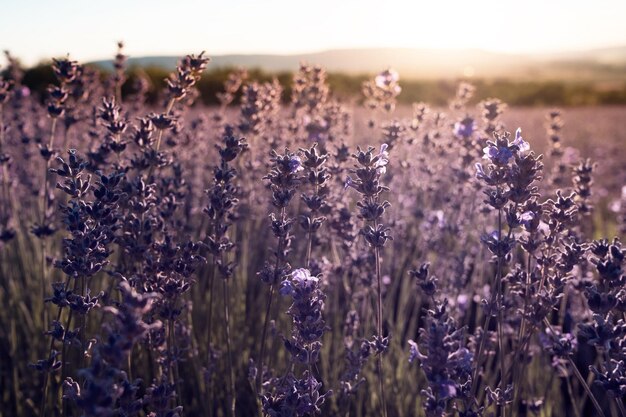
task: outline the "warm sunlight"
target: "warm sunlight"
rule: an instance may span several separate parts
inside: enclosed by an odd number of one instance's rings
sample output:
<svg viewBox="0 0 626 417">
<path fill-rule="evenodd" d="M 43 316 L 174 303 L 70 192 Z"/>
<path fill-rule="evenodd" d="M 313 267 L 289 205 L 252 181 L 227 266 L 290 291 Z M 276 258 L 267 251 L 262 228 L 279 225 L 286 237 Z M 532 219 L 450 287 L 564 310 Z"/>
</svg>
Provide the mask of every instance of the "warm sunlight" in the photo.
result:
<svg viewBox="0 0 626 417">
<path fill-rule="evenodd" d="M 0 391 L 0 417 L 626 417 L 626 128 L 626 0 L 0 0 Z"/>
<path fill-rule="evenodd" d="M 285 0 L 212 2 L 189 0 L 178 1 L 174 4 L 162 0 L 126 2 L 121 0 L 93 3 L 86 7 L 82 1 L 48 2 L 41 0 L 5 3 L 0 19 L 0 47 L 10 49 L 30 64 L 51 55 L 63 55 L 70 51 L 75 58 L 86 60 L 102 58 L 116 39 L 126 40 L 128 53 L 133 56 L 179 54 L 189 50 L 207 50 L 210 54 L 239 53 L 297 53 L 346 48 L 385 47 L 464 49 L 468 48 L 511 53 L 568 51 L 626 44 L 626 26 L 622 23 L 626 12 L 626 3 L 618 0 L 603 0 L 592 4 L 585 1 L 509 1 L 485 0 L 467 1 L 445 0 L 431 2 L 394 0 L 388 1 L 359 0 L 302 2 Z"/>
</svg>

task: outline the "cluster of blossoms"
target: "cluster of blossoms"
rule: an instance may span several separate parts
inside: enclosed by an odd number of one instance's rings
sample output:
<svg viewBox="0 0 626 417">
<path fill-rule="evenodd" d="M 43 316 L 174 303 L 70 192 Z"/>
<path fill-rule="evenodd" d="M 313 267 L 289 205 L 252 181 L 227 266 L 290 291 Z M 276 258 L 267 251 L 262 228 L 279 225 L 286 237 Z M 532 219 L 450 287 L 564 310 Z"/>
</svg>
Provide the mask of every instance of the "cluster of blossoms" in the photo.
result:
<svg viewBox="0 0 626 417">
<path fill-rule="evenodd" d="M 292 95 L 293 113 L 293 119 L 290 123 L 288 131 L 295 136 L 306 136 L 307 141 L 318 143 L 322 150 L 326 151 L 327 143 L 335 140 L 349 129 L 346 122 L 349 115 L 337 101 L 331 99 L 326 71 L 321 67 L 302 64 L 298 72 L 294 74 Z"/>
<path fill-rule="evenodd" d="M 255 370 L 251 373 L 257 374 L 256 387 L 259 392 L 265 377 L 265 370 L 263 365 L 267 332 L 270 319 L 270 310 L 276 288 L 285 276 L 290 275 L 291 267 L 287 260 L 291 245 L 293 236 L 291 232 L 295 219 L 288 217 L 287 209 L 302 181 L 301 174 L 303 170 L 301 158 L 296 154 L 286 151 L 281 155 L 272 150 L 272 168 L 266 178 L 269 182 L 272 193 L 272 205 L 279 210 L 279 215 L 272 213 L 270 217 L 272 234 L 277 238 L 277 247 L 273 252 L 274 262 L 266 261 L 261 271 L 257 274 L 263 283 L 269 285 L 269 296 L 265 316 L 261 341 L 261 349 L 258 359 L 260 366 L 260 371 Z"/>
<path fill-rule="evenodd" d="M 513 290 L 513 285 L 507 289 L 504 273 L 505 266 L 511 259 L 511 254 L 517 240 L 513 231 L 523 225 L 533 238 L 532 230 L 537 230 L 542 209 L 537 200 L 538 196 L 536 182 L 541 179 L 542 165 L 541 156 L 535 157 L 528 143 L 522 138 L 520 128 L 515 132 L 515 139 L 510 142 L 508 134 L 494 134 L 494 141 L 487 141 L 483 158 L 489 162 L 484 169 L 481 163 L 476 164 L 476 178 L 486 186 L 484 203 L 492 210 L 497 211 L 497 230 L 483 236 L 481 240 L 493 256 L 493 261 L 496 265 L 495 275 L 490 285 L 491 296 L 489 300 L 483 300 L 486 317 L 483 332 L 488 330 L 492 316 L 496 316 L 497 327 L 498 353 L 500 361 L 500 386 L 487 397 L 501 408 L 505 408 L 512 400 L 512 386 L 508 385 L 507 376 L 508 370 L 506 362 L 504 324 L 508 302 L 507 290 Z M 476 378 L 485 348 L 486 334 L 483 334 L 476 353 L 476 370 L 473 383 L 473 389 L 478 384 Z M 522 296 L 525 300 L 523 308 L 523 316 L 527 316 L 529 307 L 527 301 L 528 293 Z M 530 288 L 526 285 L 524 293 Z M 557 302 L 554 297 L 551 302 Z M 529 281 L 522 279 L 522 283 Z"/>
<path fill-rule="evenodd" d="M 248 77 L 248 72 L 244 69 L 241 68 L 236 70 L 229 74 L 227 79 L 224 85 L 224 92 L 218 93 L 218 98 L 224 111 L 228 105 L 230 105 L 233 101 L 237 93 L 240 89 L 244 82 Z"/>
<path fill-rule="evenodd" d="M 326 220 L 326 217 L 317 215 L 322 211 L 327 209 L 327 204 L 325 200 L 329 193 L 328 182 L 330 175 L 324 165 L 329 157 L 327 153 L 318 154 L 317 147 L 317 143 L 309 149 L 301 149 L 304 156 L 303 167 L 304 167 L 303 180 L 303 184 L 308 184 L 312 189 L 310 193 L 303 193 L 301 197 L 309 212 L 300 215 L 299 223 L 302 228 L 308 235 L 309 240 L 307 248 L 306 263 L 308 266 L 312 256 L 313 245 L 319 242 L 314 242 L 314 238 L 321 227 Z"/>
<path fill-rule="evenodd" d="M 332 391 L 321 393 L 322 383 L 315 378 L 313 370 L 319 360 L 322 336 L 328 328 L 323 318 L 323 313 L 325 296 L 321 288 L 320 277 L 311 276 L 309 269 L 296 269 L 281 284 L 280 294 L 292 297 L 292 303 L 287 312 L 292 318 L 292 337 L 284 339 L 284 346 L 291 356 L 292 363 L 301 364 L 305 369 L 299 379 L 290 372 L 275 385 L 272 393 L 265 394 L 262 398 L 263 410 L 266 415 L 274 417 L 291 416 L 312 416 L 321 414 L 321 407 Z"/>
<path fill-rule="evenodd" d="M 450 104 L 450 108 L 454 110 L 460 110 L 464 108 L 474 95 L 476 89 L 473 85 L 466 82 L 461 82 L 457 88 L 455 97 Z"/>
<path fill-rule="evenodd" d="M 603 357 L 602 366 L 591 365 L 590 369 L 595 376 L 594 384 L 600 387 L 611 398 L 616 399 L 619 404 L 620 409 L 624 410 L 622 399 L 626 393 L 626 372 L 624 360 L 624 350 L 622 339 L 626 332 L 626 325 L 623 318 L 623 313 L 626 309 L 626 292 L 624 288 L 626 281 L 623 271 L 626 264 L 626 250 L 622 249 L 621 242 L 616 239 L 610 245 L 606 240 L 593 242 L 591 249 L 593 256 L 592 261 L 595 265 L 598 276 L 597 282 L 589 283 L 585 290 L 586 301 L 593 314 L 593 322 L 579 324 L 579 336 L 588 344 L 596 347 Z"/>
<path fill-rule="evenodd" d="M 229 237 L 228 232 L 236 215 L 237 196 L 239 192 L 235 183 L 238 171 L 230 165 L 248 148 L 244 138 L 238 138 L 234 136 L 233 128 L 227 125 L 224 132 L 222 145 L 216 145 L 220 158 L 220 165 L 214 168 L 214 182 L 212 187 L 207 190 L 209 203 L 204 210 L 209 218 L 209 235 L 206 240 L 209 252 L 213 258 L 213 274 L 208 285 L 209 295 L 209 310 L 207 340 L 210 363 L 213 350 L 211 342 L 214 284 L 214 275 L 216 268 L 223 280 L 223 294 L 224 316 L 229 362 L 230 400 L 232 413 L 235 414 L 235 407 L 234 372 L 232 364 L 232 357 L 230 333 L 230 309 L 229 282 L 234 273 L 236 262 L 228 258 L 235 245 Z"/>
<path fill-rule="evenodd" d="M 484 131 L 488 138 L 493 136 L 494 133 L 502 131 L 503 127 L 499 118 L 506 108 L 506 105 L 500 100 L 496 98 L 492 98 L 481 101 L 478 106 L 481 110 L 482 118 L 485 123 Z"/>
<path fill-rule="evenodd" d="M 388 113 L 394 110 L 396 103 L 396 99 L 402 90 L 399 84 L 399 76 L 398 72 L 390 68 L 381 72 L 375 77 L 373 81 L 367 81 L 363 83 L 362 90 L 365 99 L 366 106 L 372 110 L 381 109 Z"/>
<path fill-rule="evenodd" d="M 564 125 L 562 111 L 555 109 L 550 111 L 546 117 L 546 133 L 549 148 L 546 154 L 553 164 L 549 176 L 549 180 L 552 186 L 563 189 L 569 186 L 570 178 L 569 179 L 570 169 L 567 152 L 572 150 L 563 147 L 563 141 L 562 132 Z"/>
<path fill-rule="evenodd" d="M 456 399 L 463 401 L 465 410 L 473 410 L 474 406 L 471 391 L 473 354 L 463 345 L 464 335 L 464 329 L 459 329 L 454 320 L 447 312 L 447 299 L 440 301 L 435 299 L 435 295 L 438 291 L 436 278 L 429 273 L 429 264 L 422 264 L 419 268 L 409 271 L 410 276 L 415 279 L 420 292 L 427 297 L 433 300 L 433 308 L 427 311 L 426 323 L 419 331 L 419 343 L 412 340 L 407 340 L 410 347 L 409 363 L 419 360 L 420 365 L 428 381 L 428 387 L 421 392 L 424 398 L 423 405 L 426 417 L 439 417 L 445 414 L 449 403 Z"/>
<path fill-rule="evenodd" d="M 313 66 L 301 64 L 299 71 L 294 76 L 294 87 L 292 93 L 292 102 L 296 110 L 301 109 L 305 109 L 309 114 L 317 108 L 325 103 L 329 94 L 329 89 L 326 80 L 327 76 L 325 70 L 318 66 Z"/>
<path fill-rule="evenodd" d="M 260 136 L 270 128 L 275 121 L 274 119 L 279 108 L 282 91 L 278 83 L 275 79 L 274 82 L 261 84 L 254 82 L 247 84 L 242 87 L 242 95 L 240 111 L 240 121 L 238 127 L 241 132 L 255 137 Z"/>
<path fill-rule="evenodd" d="M 383 286 L 381 270 L 381 252 L 387 242 L 392 239 L 390 228 L 383 225 L 380 221 L 386 210 L 391 206 L 387 200 L 381 201 L 381 194 L 389 189 L 381 184 L 381 178 L 387 171 L 387 166 L 389 162 L 389 155 L 387 151 L 387 144 L 382 144 L 379 153 L 375 154 L 375 148 L 370 147 L 365 151 L 357 147 L 357 153 L 353 155 L 356 164 L 352 171 L 356 179 L 347 178 L 346 185 L 356 190 L 361 196 L 361 200 L 356 203 L 359 210 L 359 217 L 363 220 L 364 224 L 360 231 L 362 235 L 374 254 L 375 262 L 376 290 L 377 297 L 376 334 L 373 338 L 373 349 L 378 358 L 378 372 L 381 408 L 383 416 L 386 416 L 386 409 L 382 365 L 382 355 L 387 351 L 389 344 L 389 335 L 384 336 L 383 311 Z"/>
<path fill-rule="evenodd" d="M 68 376 L 63 383 L 63 397 L 73 402 L 84 416 L 99 417 L 114 415 L 137 415 L 142 408 L 150 405 L 148 399 L 138 396 L 142 381 L 139 379 L 131 381 L 125 368 L 134 345 L 143 339 L 150 330 L 160 329 L 162 323 L 158 321 L 149 324 L 143 321 L 143 317 L 149 312 L 157 295 L 153 293 L 138 294 L 126 281 L 119 285 L 121 300 L 116 306 L 109 306 L 104 309 L 113 319 L 104 325 L 105 336 L 94 350 L 89 367 L 79 372 L 81 383 Z"/>
</svg>

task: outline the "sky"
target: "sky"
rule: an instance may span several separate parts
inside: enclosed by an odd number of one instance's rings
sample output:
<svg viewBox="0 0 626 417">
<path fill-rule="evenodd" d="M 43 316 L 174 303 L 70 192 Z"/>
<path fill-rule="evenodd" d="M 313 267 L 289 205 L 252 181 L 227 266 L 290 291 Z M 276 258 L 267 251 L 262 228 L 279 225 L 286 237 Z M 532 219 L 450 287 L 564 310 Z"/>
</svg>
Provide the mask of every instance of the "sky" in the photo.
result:
<svg viewBox="0 0 626 417">
<path fill-rule="evenodd" d="M 341 48 L 386 47 L 431 48 L 471 48 L 510 53 L 547 53 L 626 45 L 626 0 L 597 0 L 593 1 L 535 0 L 518 1 L 502 0 L 384 0 L 379 1 L 363 0 L 203 0 L 106 0 L 0 0 L 0 49 L 7 49 L 29 66 L 52 56 L 65 56 L 68 52 L 73 60 L 86 61 L 111 57 L 115 53 L 117 40 L 124 40 L 127 54 L 134 56 L 161 55 L 182 55 L 206 50 L 209 55 L 236 53 L 262 53 L 281 54 L 302 53 Z"/>
</svg>

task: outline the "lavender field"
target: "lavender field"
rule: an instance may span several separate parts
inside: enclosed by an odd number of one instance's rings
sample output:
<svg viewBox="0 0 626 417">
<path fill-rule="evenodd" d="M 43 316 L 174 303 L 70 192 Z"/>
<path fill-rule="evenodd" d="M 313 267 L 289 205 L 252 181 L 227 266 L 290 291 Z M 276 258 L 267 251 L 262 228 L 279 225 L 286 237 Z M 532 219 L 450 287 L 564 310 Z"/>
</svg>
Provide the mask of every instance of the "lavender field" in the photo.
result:
<svg viewBox="0 0 626 417">
<path fill-rule="evenodd" d="M 193 416 L 487 417 L 492 416 L 626 417 L 626 260 L 620 237 L 626 236 L 626 107 L 510 108 L 496 98 L 476 102 L 473 86 L 462 81 L 447 107 L 397 106 L 402 87 L 401 74 L 386 68 L 362 86 L 362 96 L 347 103 L 335 99 L 322 68 L 307 64 L 295 69 L 290 104 L 282 104 L 280 84 L 251 81 L 244 70 L 233 71 L 219 94 L 220 107 L 198 105 L 196 85 L 211 62 L 204 54 L 185 56 L 173 70 L 155 106 L 147 104 L 148 83 L 127 83 L 126 57 L 121 44 L 112 74 L 101 74 L 68 58 L 53 61 L 55 81 L 41 98 L 24 87 L 21 69 L 9 54 L 0 88 L 0 301 L 0 416 L 178 417 Z"/>
</svg>

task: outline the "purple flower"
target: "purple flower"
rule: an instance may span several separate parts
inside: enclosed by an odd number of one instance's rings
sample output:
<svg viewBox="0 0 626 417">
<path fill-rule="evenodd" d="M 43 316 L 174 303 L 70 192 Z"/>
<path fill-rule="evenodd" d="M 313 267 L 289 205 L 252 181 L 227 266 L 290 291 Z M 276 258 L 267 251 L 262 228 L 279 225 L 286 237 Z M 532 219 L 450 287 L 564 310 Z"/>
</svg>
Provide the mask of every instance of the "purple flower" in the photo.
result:
<svg viewBox="0 0 626 417">
<path fill-rule="evenodd" d="M 353 181 L 351 177 L 349 176 L 347 176 L 344 182 L 344 190 L 345 190 L 351 186 L 352 186 Z"/>
<path fill-rule="evenodd" d="M 396 84 L 399 80 L 399 76 L 398 72 L 390 68 L 378 74 L 375 78 L 375 83 L 377 87 L 385 89 L 391 86 Z M 395 86 L 395 88 L 399 89 L 399 86 Z"/>
<path fill-rule="evenodd" d="M 386 166 L 388 165 L 389 161 L 388 145 L 385 143 L 383 143 L 380 148 L 380 152 L 379 153 L 376 157 L 378 158 L 375 164 L 375 166 L 377 169 L 378 173 L 382 175 L 382 174 L 386 173 Z"/>
<path fill-rule="evenodd" d="M 475 124 L 474 120 L 470 117 L 466 117 L 460 121 L 456 122 L 454 126 L 453 132 L 457 137 L 461 137 L 466 139 L 472 136 L 472 135 L 475 130 Z"/>
<path fill-rule="evenodd" d="M 291 172 L 294 173 L 303 170 L 301 158 L 296 155 L 294 155 L 290 158 L 289 163 L 289 167 Z"/>
<path fill-rule="evenodd" d="M 483 159 L 489 159 L 494 163 L 498 165 L 506 165 L 513 156 L 513 152 L 512 151 L 507 144 L 503 146 L 497 145 L 489 141 L 487 146 L 483 149 L 484 154 Z"/>
<path fill-rule="evenodd" d="M 454 398 L 457 394 L 456 384 L 452 381 L 450 380 L 443 380 L 438 386 L 439 389 L 438 396 L 442 399 Z"/>
<path fill-rule="evenodd" d="M 281 295 L 292 295 L 298 292 L 303 292 L 312 290 L 316 286 L 319 281 L 319 277 L 311 276 L 309 269 L 300 268 L 295 270 L 291 273 L 291 279 L 287 279 L 282 283 L 280 291 Z"/>
<path fill-rule="evenodd" d="M 512 143 L 517 147 L 520 154 L 524 154 L 530 150 L 530 146 L 528 142 L 524 141 L 521 135 L 521 128 L 517 128 L 515 135 L 515 139 Z"/>
<path fill-rule="evenodd" d="M 467 310 L 469 306 L 469 302 L 470 300 L 468 295 L 466 294 L 460 294 L 457 296 L 456 303 L 456 308 L 463 312 Z"/>
<path fill-rule="evenodd" d="M 487 176 L 482 165 L 483 164 L 477 163 L 475 165 L 476 170 L 476 174 L 475 177 L 480 180 L 487 177 Z"/>
<path fill-rule="evenodd" d="M 310 275 L 310 271 L 308 269 L 300 268 L 292 271 L 292 278 L 293 282 L 298 284 L 300 286 L 305 287 L 314 286 L 319 280 L 318 278 Z"/>
<path fill-rule="evenodd" d="M 441 210 L 436 210 L 433 214 L 433 221 L 436 221 L 438 227 L 441 228 L 445 227 L 446 223 L 446 218 L 445 220 L 444 212 Z"/>
<path fill-rule="evenodd" d="M 24 98 L 28 97 L 31 95 L 31 91 L 28 87 L 24 86 L 22 86 L 19 91 L 20 96 Z"/>
<path fill-rule="evenodd" d="M 531 228 L 531 224 L 532 222 L 535 218 L 535 213 L 530 211 L 523 212 L 519 219 L 521 224 L 527 229 L 527 230 Z"/>
</svg>

